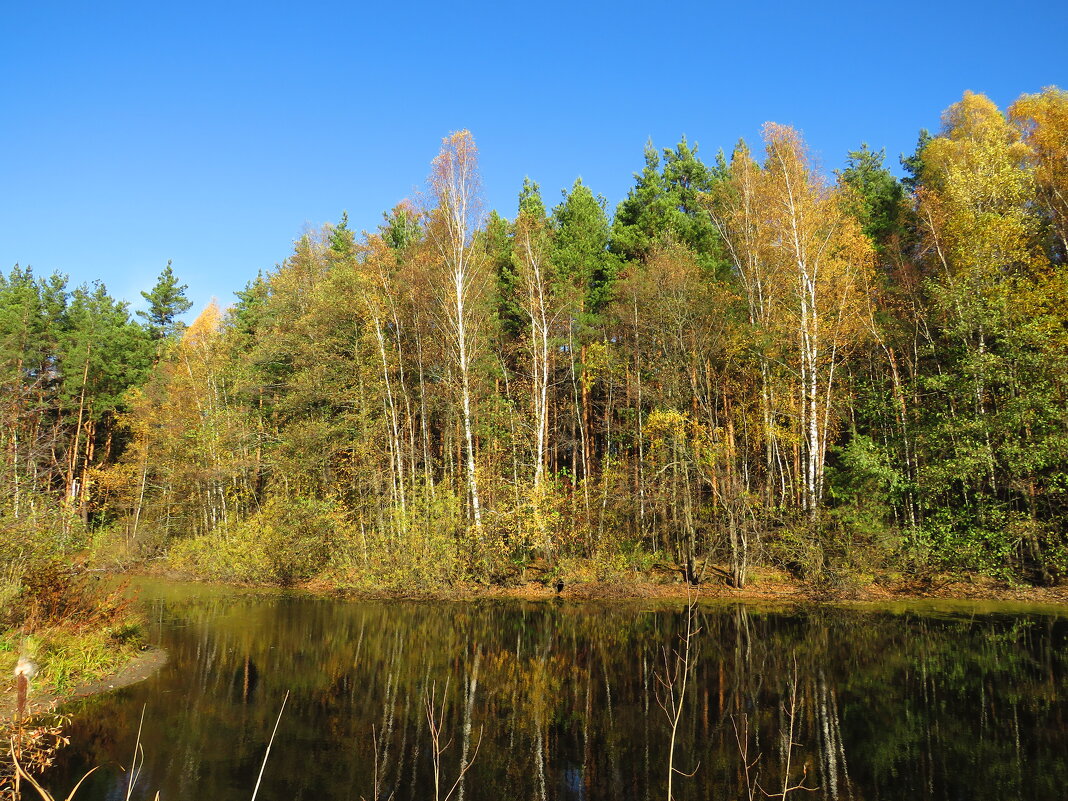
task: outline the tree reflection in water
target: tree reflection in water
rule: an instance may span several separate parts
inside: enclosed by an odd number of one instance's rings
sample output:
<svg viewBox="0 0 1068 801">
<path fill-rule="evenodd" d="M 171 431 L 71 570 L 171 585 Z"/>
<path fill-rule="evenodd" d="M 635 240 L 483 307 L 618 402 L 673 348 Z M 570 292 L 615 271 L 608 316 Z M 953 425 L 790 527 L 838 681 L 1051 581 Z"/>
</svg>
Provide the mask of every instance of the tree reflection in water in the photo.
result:
<svg viewBox="0 0 1068 801">
<path fill-rule="evenodd" d="M 248 799 L 283 693 L 292 692 L 259 793 L 259 799 L 372 799 L 376 764 L 380 798 L 432 799 L 434 762 L 424 699 L 435 685 L 441 710 L 441 775 L 445 788 L 468 766 L 454 799 L 664 799 L 671 730 L 655 698 L 655 669 L 686 627 L 685 602 L 654 608 L 635 604 L 344 602 L 293 594 L 152 585 L 143 594 L 171 660 L 160 674 L 144 683 L 77 707 L 72 742 L 45 784 L 67 788 L 88 767 L 101 764 L 78 799 L 121 798 L 122 765 L 132 749 L 141 704 L 149 705 L 142 740 L 147 757 L 138 786 L 168 799 Z M 676 765 L 701 767 L 694 778 L 674 783 L 676 799 L 747 798 L 746 769 L 735 727 L 743 720 L 752 774 L 769 793 L 781 791 L 789 758 L 791 786 L 806 774 L 807 799 L 1059 799 L 1068 783 L 1068 695 L 1064 691 L 1068 621 L 1054 614 L 870 611 L 823 607 L 778 609 L 718 604 L 698 608 L 700 634 L 676 735 Z"/>
</svg>

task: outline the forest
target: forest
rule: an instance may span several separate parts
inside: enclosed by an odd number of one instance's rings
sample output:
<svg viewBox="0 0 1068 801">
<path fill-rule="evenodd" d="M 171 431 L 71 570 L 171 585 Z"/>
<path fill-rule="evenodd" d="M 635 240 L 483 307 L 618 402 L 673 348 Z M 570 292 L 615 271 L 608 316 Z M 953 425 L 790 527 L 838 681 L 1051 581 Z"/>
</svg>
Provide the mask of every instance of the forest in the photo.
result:
<svg viewBox="0 0 1068 801">
<path fill-rule="evenodd" d="M 357 232 L 346 217 L 300 237 L 286 260 L 246 285 L 229 309 L 211 305 L 185 326 L 185 288 L 167 264 L 137 317 L 100 284 L 76 287 L 17 265 L 0 276 L 0 557 L 11 579 L 37 558 L 82 552 L 100 565 L 126 566 L 157 558 L 190 575 L 255 583 L 321 582 L 352 588 L 434 587 L 466 581 L 507 584 L 535 565 L 551 576 L 581 563 L 595 578 L 620 582 L 667 566 L 690 582 L 725 581 L 739 589 L 764 565 L 819 585 L 950 572 L 1032 584 L 1056 584 L 1068 567 L 1068 92 L 1050 86 L 1003 109 L 970 91 L 945 111 L 937 134 L 923 132 L 896 179 L 881 152 L 862 145 L 833 176 L 818 170 L 799 130 L 768 122 L 759 145 L 742 142 L 706 161 L 685 138 L 672 148 L 645 147 L 644 167 L 615 211 L 580 179 L 554 203 L 529 179 L 519 188 L 517 207 L 501 213 L 482 209 L 476 144 L 467 130 L 447 135 L 430 171 L 424 198 L 395 205 L 372 230 Z"/>
</svg>

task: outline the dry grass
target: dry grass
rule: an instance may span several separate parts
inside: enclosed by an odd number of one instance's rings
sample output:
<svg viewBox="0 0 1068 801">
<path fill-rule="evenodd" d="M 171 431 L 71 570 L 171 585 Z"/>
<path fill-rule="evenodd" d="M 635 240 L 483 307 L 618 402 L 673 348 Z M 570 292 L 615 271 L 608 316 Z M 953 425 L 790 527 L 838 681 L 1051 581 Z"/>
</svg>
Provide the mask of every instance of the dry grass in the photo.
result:
<svg viewBox="0 0 1068 801">
<path fill-rule="evenodd" d="M 20 797 L 20 786 L 25 775 L 39 775 L 52 765 L 57 752 L 70 741 L 63 733 L 69 722 L 69 718 L 50 711 L 27 719 L 6 718 L 0 724 L 0 800 L 5 801 L 17 801 Z"/>
</svg>

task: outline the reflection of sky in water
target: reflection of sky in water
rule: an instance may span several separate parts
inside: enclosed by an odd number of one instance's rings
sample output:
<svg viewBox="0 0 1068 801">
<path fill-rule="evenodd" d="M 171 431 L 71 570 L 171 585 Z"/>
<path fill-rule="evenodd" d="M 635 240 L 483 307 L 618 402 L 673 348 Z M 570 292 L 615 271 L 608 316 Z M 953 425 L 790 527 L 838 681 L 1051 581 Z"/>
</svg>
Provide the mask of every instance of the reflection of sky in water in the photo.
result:
<svg viewBox="0 0 1068 801">
<path fill-rule="evenodd" d="M 575 801 L 584 801 L 586 797 L 582 771 L 580 766 L 571 766 L 564 769 L 563 774 L 563 785 L 564 793 L 563 797 Z"/>
<path fill-rule="evenodd" d="M 72 741 L 47 783 L 64 795 L 85 769 L 101 764 L 77 796 L 78 801 L 125 798 L 128 762 L 142 705 L 147 705 L 142 741 L 146 762 L 134 797 L 226 801 L 249 798 L 282 697 L 291 692 L 258 797 L 262 801 L 373 798 L 377 755 L 380 795 L 400 801 L 433 798 L 433 770 L 423 697 L 431 686 L 446 703 L 442 724 L 442 797 L 456 779 L 465 746 L 473 761 L 463 781 L 463 800 L 548 799 L 663 799 L 671 728 L 655 697 L 667 674 L 663 649 L 677 647 L 684 620 L 681 608 L 598 604 L 476 602 L 451 604 L 344 602 L 285 593 L 158 585 L 145 594 L 153 631 L 170 652 L 170 662 L 150 681 L 87 702 L 78 710 Z M 702 608 L 690 664 L 691 676 L 677 736 L 676 767 L 696 775 L 675 777 L 675 796 L 681 800 L 746 797 L 734 722 L 746 720 L 748 748 L 770 793 L 781 787 L 790 690 L 796 684 L 791 783 L 807 764 L 812 799 L 1061 799 L 1068 780 L 1068 697 L 1063 691 L 1068 659 L 1068 623 L 1050 614 L 976 614 L 951 608 L 930 616 L 899 608 L 885 612 L 819 608 L 772 611 L 722 604 Z"/>
</svg>

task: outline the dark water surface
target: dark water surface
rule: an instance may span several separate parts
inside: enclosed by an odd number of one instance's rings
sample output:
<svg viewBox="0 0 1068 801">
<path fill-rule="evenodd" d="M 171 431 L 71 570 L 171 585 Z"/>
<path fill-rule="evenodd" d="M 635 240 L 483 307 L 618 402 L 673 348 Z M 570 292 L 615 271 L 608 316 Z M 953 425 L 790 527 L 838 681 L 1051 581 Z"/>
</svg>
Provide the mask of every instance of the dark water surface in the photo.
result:
<svg viewBox="0 0 1068 801">
<path fill-rule="evenodd" d="M 141 684 L 76 705 L 72 741 L 45 782 L 60 799 L 88 767 L 102 765 L 78 794 L 79 801 L 123 798 L 142 705 L 144 762 L 133 798 L 249 800 L 283 695 L 291 690 L 258 799 L 374 800 L 377 760 L 378 799 L 434 799 L 434 759 L 424 697 L 435 690 L 440 727 L 440 800 L 455 782 L 466 752 L 470 767 L 453 799 L 666 799 L 671 728 L 657 697 L 664 699 L 675 659 L 662 650 L 677 647 L 686 622 L 684 605 L 533 603 L 345 602 L 294 594 L 255 592 L 216 587 L 146 584 L 140 596 L 153 622 L 151 634 L 171 655 L 161 673 Z M 789 793 L 790 799 L 1065 799 L 1068 795 L 1068 618 L 1054 611 L 1012 611 L 973 607 L 865 610 L 822 607 L 778 609 L 722 604 L 700 606 L 675 749 L 677 773 L 672 791 L 678 799 L 748 799 L 742 750 L 747 748 L 750 778 L 769 793 L 781 792 L 789 752 L 789 782 L 819 789 Z M 767 797 L 753 784 L 754 798 Z"/>
</svg>

